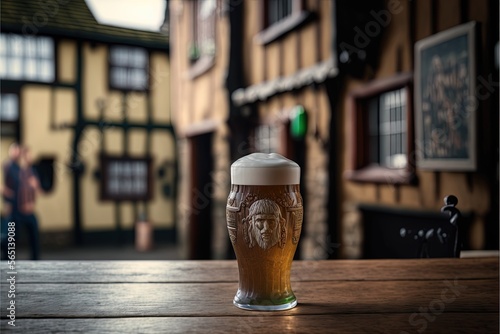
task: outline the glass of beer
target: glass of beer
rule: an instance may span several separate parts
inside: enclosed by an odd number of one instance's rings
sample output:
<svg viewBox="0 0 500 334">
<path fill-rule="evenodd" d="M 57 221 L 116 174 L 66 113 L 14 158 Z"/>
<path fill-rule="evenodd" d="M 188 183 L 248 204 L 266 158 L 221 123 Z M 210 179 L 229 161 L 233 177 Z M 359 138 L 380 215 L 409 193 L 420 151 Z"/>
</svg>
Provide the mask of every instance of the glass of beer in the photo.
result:
<svg viewBox="0 0 500 334">
<path fill-rule="evenodd" d="M 239 286 L 233 301 L 234 305 L 242 309 L 266 311 L 287 310 L 296 306 L 297 301 L 291 287 L 290 276 L 292 262 L 301 233 L 303 214 L 302 198 L 300 194 L 300 167 L 294 162 L 278 154 L 253 153 L 234 162 L 231 167 L 231 188 L 226 207 L 227 226 L 231 242 L 237 258 L 239 273 Z"/>
</svg>

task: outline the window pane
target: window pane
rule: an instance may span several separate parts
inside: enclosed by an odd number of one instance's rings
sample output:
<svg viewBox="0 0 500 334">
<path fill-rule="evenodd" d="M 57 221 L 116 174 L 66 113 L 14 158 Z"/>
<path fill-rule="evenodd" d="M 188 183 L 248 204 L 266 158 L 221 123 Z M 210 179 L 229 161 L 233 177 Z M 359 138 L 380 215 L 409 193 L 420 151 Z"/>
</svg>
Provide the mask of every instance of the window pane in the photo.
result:
<svg viewBox="0 0 500 334">
<path fill-rule="evenodd" d="M 193 12 L 193 28 L 195 32 L 193 41 L 199 49 L 200 55 L 213 55 L 215 50 L 214 46 L 215 26 L 215 14 L 217 6 L 217 0 L 198 0 L 195 9 Z"/>
<path fill-rule="evenodd" d="M 7 54 L 7 38 L 4 34 L 0 34 L 0 55 L 4 55 Z"/>
<path fill-rule="evenodd" d="M 116 87 L 124 87 L 126 86 L 127 78 L 127 70 L 123 68 L 119 68 L 115 67 L 111 69 L 111 81 L 112 85 Z"/>
<path fill-rule="evenodd" d="M 147 75 L 143 70 L 137 69 L 135 70 L 133 70 L 133 86 L 139 89 L 145 89 L 147 86 Z"/>
<path fill-rule="evenodd" d="M 25 43 L 25 53 L 26 57 L 30 57 L 33 58 L 37 57 L 37 39 L 33 37 L 29 37 L 31 38 L 26 38 Z"/>
<path fill-rule="evenodd" d="M 134 193 L 139 195 L 144 193 L 145 186 L 143 180 L 139 179 L 135 179 L 137 180 L 134 180 L 134 187 L 133 191 Z"/>
<path fill-rule="evenodd" d="M 380 143 L 379 152 L 380 150 L 380 164 L 392 168 L 402 168 L 406 166 L 406 128 L 406 110 L 404 94 L 405 89 L 401 89 L 394 91 L 385 93 L 380 96 L 380 116 L 379 123 Z"/>
<path fill-rule="evenodd" d="M 117 73 L 117 77 L 118 79 L 117 86 L 120 87 L 127 87 L 128 85 L 127 86 L 128 81 L 127 80 L 128 70 L 125 68 L 118 68 L 116 69 Z"/>
<path fill-rule="evenodd" d="M 108 189 L 107 189 L 109 194 L 116 194 L 117 192 L 117 188 L 118 184 L 117 180 L 110 180 L 108 183 Z"/>
<path fill-rule="evenodd" d="M 112 47 L 111 50 L 111 61 L 113 65 L 121 66 L 125 66 L 128 65 L 129 61 L 129 53 L 127 49 L 128 48 L 120 47 Z"/>
<path fill-rule="evenodd" d="M 293 11 L 293 0 L 268 0 L 268 25 L 271 25 L 280 21 L 291 15 Z"/>
<path fill-rule="evenodd" d="M 136 162 L 134 165 L 134 173 L 136 177 L 143 177 L 146 173 L 146 164 L 143 162 Z"/>
<path fill-rule="evenodd" d="M 279 134 L 277 128 L 274 126 L 267 125 L 263 125 L 255 128 L 255 140 L 254 145 L 257 152 L 270 153 L 276 152 L 279 146 Z"/>
<path fill-rule="evenodd" d="M 138 88 L 137 87 L 133 85 L 133 70 L 129 68 L 128 68 L 124 71 L 126 71 L 126 78 L 124 84 L 123 82 L 124 87 L 134 89 Z"/>
<path fill-rule="evenodd" d="M 22 68 L 22 58 L 16 58 L 10 57 L 9 60 L 8 67 L 7 72 L 8 70 L 8 77 L 14 79 L 21 79 L 23 75 Z"/>
<path fill-rule="evenodd" d="M 39 62 L 40 69 L 39 74 L 40 72 L 39 79 L 42 81 L 49 82 L 54 80 L 54 66 L 52 61 L 51 60 L 47 60 L 43 61 L 43 60 Z"/>
<path fill-rule="evenodd" d="M 396 140 L 397 136 L 393 133 L 392 132 L 390 136 L 391 140 L 391 141 L 388 160 L 387 164 L 390 165 L 391 158 L 393 154 L 397 153 L 396 150 Z"/>
<path fill-rule="evenodd" d="M 126 89 L 143 90 L 147 88 L 148 56 L 146 49 L 121 46 L 115 46 L 110 49 L 110 61 L 111 65 L 110 70 L 110 82 L 111 86 L 120 89 Z"/>
<path fill-rule="evenodd" d="M 25 75 L 26 79 L 32 80 L 36 79 L 37 75 L 37 63 L 36 59 L 27 59 L 25 63 Z"/>
<path fill-rule="evenodd" d="M 40 58 L 49 58 L 52 56 L 50 40 L 46 38 L 38 38 L 37 41 L 38 43 L 37 48 L 38 54 Z"/>
<path fill-rule="evenodd" d="M 120 172 L 120 166 L 118 162 L 112 162 L 114 163 L 110 163 L 110 175 L 115 178 L 119 176 Z"/>
<path fill-rule="evenodd" d="M 270 25 L 278 21 L 278 1 L 276 0 L 268 0 L 268 17 L 269 25 Z"/>
<path fill-rule="evenodd" d="M 144 68 L 147 64 L 147 54 L 145 50 L 139 49 L 135 49 L 131 55 L 132 56 L 131 58 L 130 65 L 136 67 L 140 68 Z"/>
<path fill-rule="evenodd" d="M 129 80 L 128 82 L 130 87 L 134 88 L 136 89 L 140 87 L 141 78 L 141 74 L 142 74 L 141 70 L 134 69 L 130 69 L 129 72 Z"/>
<path fill-rule="evenodd" d="M 17 121 L 19 113 L 18 96 L 15 94 L 2 94 L 0 103 L 1 107 L 0 112 L 0 119 L 4 121 Z"/>
<path fill-rule="evenodd" d="M 129 63 L 130 53 L 128 48 L 120 47 L 117 52 L 118 52 L 118 61 L 117 65 L 127 66 Z"/>
<path fill-rule="evenodd" d="M 390 155 L 390 135 L 381 135 L 380 138 L 380 142 L 379 140 L 380 146 L 379 148 L 380 152 L 380 164 L 383 166 L 388 166 L 388 158 Z"/>
<path fill-rule="evenodd" d="M 21 37 L 14 35 L 10 35 L 10 48 L 11 52 L 9 53 L 13 56 L 20 57 L 22 57 L 23 53 L 22 51 L 23 47 L 23 40 Z"/>
<path fill-rule="evenodd" d="M 199 15 L 200 19 L 205 19 L 207 18 L 214 13 L 217 5 L 216 4 L 216 0 L 201 0 L 203 1 L 199 1 L 200 6 Z"/>
<path fill-rule="evenodd" d="M 8 73 L 7 66 L 7 58 L 4 56 L 0 56 L 0 77 L 4 78 L 5 77 L 6 77 Z"/>
<path fill-rule="evenodd" d="M 117 68 L 111 67 L 110 70 L 110 82 L 111 86 L 118 87 L 119 87 L 119 83 L 118 70 Z"/>
<path fill-rule="evenodd" d="M 130 163 L 126 162 L 128 163 L 123 163 L 123 167 L 124 167 L 123 171 L 123 175 L 126 177 L 130 177 L 132 174 L 132 168 L 131 163 Z"/>
</svg>

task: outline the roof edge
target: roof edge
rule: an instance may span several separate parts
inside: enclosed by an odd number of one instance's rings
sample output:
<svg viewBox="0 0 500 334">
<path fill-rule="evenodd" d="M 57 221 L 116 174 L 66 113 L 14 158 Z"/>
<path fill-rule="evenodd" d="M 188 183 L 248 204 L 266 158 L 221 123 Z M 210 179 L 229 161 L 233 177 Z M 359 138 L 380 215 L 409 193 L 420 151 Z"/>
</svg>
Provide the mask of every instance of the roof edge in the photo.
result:
<svg viewBox="0 0 500 334">
<path fill-rule="evenodd" d="M 63 37 L 67 38 L 112 44 L 124 44 L 132 46 L 138 46 L 150 49 L 165 51 L 169 52 L 169 45 L 168 38 L 166 35 L 164 44 L 162 42 L 146 40 L 135 37 L 121 36 L 81 30 L 71 30 L 52 27 L 42 27 L 35 32 L 30 34 L 23 30 L 22 27 L 17 24 L 0 23 L 1 33 L 18 33 L 31 36 L 42 35 L 46 35 L 56 37 Z M 118 27 L 102 25 L 98 25 L 105 27 L 111 27 L 114 29 L 122 30 L 123 32 L 132 31 L 150 33 L 149 31 L 136 30 Z M 161 34 L 159 31 L 157 34 Z"/>
</svg>

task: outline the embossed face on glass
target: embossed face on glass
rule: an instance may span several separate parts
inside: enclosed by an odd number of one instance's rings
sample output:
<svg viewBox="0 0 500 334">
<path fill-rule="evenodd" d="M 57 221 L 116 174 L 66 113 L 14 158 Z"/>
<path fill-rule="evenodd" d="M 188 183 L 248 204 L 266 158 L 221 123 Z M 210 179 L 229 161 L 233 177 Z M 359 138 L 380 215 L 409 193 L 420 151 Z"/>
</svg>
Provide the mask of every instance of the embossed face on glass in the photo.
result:
<svg viewBox="0 0 500 334">
<path fill-rule="evenodd" d="M 278 243 L 280 236 L 281 223 L 284 221 L 281 215 L 280 208 L 276 203 L 270 200 L 265 199 L 256 201 L 250 206 L 249 213 L 249 228 L 248 226 L 249 246 L 253 247 L 256 242 L 262 249 L 269 249 Z"/>
<path fill-rule="evenodd" d="M 275 215 L 263 214 L 259 214 L 253 217 L 253 229 L 254 237 L 257 242 L 263 249 L 267 249 L 273 246 L 278 242 L 279 236 L 279 229 L 277 228 L 279 223 L 279 219 Z"/>
</svg>

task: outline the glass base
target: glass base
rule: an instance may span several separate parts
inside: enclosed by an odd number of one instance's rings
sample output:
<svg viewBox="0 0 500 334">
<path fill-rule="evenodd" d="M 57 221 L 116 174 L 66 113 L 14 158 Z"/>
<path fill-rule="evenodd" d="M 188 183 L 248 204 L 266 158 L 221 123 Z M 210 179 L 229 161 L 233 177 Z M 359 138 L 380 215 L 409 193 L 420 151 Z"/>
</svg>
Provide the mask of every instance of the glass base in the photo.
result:
<svg viewBox="0 0 500 334">
<path fill-rule="evenodd" d="M 297 305 L 297 301 L 295 298 L 294 300 L 288 303 L 277 305 L 263 305 L 247 304 L 239 303 L 235 300 L 233 300 L 233 304 L 239 308 L 246 310 L 267 311 L 279 311 L 288 310 L 293 308 Z"/>
</svg>

